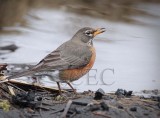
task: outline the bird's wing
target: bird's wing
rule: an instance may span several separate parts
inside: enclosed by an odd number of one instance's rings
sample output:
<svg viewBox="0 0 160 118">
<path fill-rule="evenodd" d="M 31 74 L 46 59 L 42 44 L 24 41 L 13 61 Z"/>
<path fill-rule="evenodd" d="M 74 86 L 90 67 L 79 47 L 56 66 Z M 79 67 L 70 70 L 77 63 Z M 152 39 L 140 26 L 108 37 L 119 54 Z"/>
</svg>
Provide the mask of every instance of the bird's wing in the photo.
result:
<svg viewBox="0 0 160 118">
<path fill-rule="evenodd" d="M 81 46 L 77 44 L 73 44 L 73 42 L 65 42 L 67 43 L 63 44 L 58 48 L 56 50 L 52 52 L 48 55 L 42 60 L 34 67 L 33 66 L 32 70 L 37 71 L 54 70 L 62 70 L 69 69 L 80 68 L 88 64 L 92 55 L 91 50 L 90 52 L 89 47 L 85 46 Z"/>
<path fill-rule="evenodd" d="M 73 42 L 67 42 L 63 44 L 58 48 L 54 51 L 52 52 L 43 59 L 35 66 L 32 68 L 28 70 L 12 76 L 7 77 L 8 81 L 10 79 L 18 78 L 19 77 L 31 75 L 36 73 L 44 71 L 48 71 L 52 70 L 52 71 L 56 70 L 60 70 L 71 69 L 79 68 L 83 67 L 88 64 L 92 55 L 91 50 L 90 52 L 89 47 L 85 46 L 81 46 L 77 44 L 73 44 Z"/>
</svg>

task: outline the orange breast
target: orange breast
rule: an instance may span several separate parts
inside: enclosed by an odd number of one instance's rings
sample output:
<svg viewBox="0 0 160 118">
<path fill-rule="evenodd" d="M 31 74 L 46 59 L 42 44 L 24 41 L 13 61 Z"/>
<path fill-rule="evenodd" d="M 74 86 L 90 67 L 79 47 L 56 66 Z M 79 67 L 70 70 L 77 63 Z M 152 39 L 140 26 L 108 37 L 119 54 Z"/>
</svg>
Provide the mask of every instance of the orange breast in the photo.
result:
<svg viewBox="0 0 160 118">
<path fill-rule="evenodd" d="M 90 72 L 88 71 L 92 68 L 95 61 L 96 55 L 95 48 L 93 47 L 89 49 L 92 51 L 92 56 L 89 63 L 84 67 L 83 68 L 75 69 L 65 70 L 60 72 L 59 75 L 60 79 L 65 81 L 65 80 L 69 81 L 73 81 L 78 79 L 84 75 L 88 72 Z"/>
</svg>

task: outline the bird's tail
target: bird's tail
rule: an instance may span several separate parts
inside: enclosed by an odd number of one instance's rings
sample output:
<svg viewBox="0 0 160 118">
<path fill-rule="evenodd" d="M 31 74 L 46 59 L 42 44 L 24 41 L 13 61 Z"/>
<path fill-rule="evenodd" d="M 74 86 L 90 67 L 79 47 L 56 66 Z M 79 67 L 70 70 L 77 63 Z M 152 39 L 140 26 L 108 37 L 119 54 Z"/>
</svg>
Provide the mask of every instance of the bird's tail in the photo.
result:
<svg viewBox="0 0 160 118">
<path fill-rule="evenodd" d="M 20 77 L 27 76 L 34 74 L 36 72 L 29 70 L 19 73 L 16 74 L 11 76 L 6 77 L 5 80 L 0 81 L 0 83 L 3 83 L 9 81 L 11 79 L 15 79 Z"/>
<path fill-rule="evenodd" d="M 21 72 L 11 76 L 7 77 L 8 80 L 17 78 L 25 76 L 28 76 L 34 74 L 35 72 L 30 70 L 26 70 L 28 71 Z"/>
</svg>

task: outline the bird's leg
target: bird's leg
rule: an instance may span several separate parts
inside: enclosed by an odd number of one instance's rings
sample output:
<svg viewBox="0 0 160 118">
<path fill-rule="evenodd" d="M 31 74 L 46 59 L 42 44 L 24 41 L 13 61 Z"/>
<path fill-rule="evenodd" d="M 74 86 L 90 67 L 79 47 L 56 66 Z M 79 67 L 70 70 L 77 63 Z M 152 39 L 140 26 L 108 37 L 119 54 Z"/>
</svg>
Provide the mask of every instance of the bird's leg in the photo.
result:
<svg viewBox="0 0 160 118">
<path fill-rule="evenodd" d="M 59 94 L 62 95 L 60 84 L 58 81 L 57 83 L 59 91 Z"/>
<path fill-rule="evenodd" d="M 34 84 L 40 85 L 39 79 L 35 76 L 33 76 L 32 79 L 34 80 L 33 83 Z"/>
<path fill-rule="evenodd" d="M 77 94 L 75 90 L 69 82 L 66 83 L 72 88 L 72 89 L 75 94 Z"/>
</svg>

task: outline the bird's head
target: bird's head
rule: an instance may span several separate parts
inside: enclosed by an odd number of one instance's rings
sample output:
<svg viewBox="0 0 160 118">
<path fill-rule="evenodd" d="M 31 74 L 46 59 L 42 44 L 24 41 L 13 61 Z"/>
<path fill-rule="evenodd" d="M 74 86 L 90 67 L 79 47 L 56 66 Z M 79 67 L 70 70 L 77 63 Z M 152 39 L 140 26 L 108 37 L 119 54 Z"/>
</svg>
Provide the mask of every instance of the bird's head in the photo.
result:
<svg viewBox="0 0 160 118">
<path fill-rule="evenodd" d="M 79 42 L 86 43 L 91 43 L 92 45 L 93 38 L 97 35 L 102 33 L 105 32 L 105 28 L 98 28 L 96 29 L 88 27 L 86 27 L 81 29 L 73 36 L 72 40 Z"/>
</svg>

